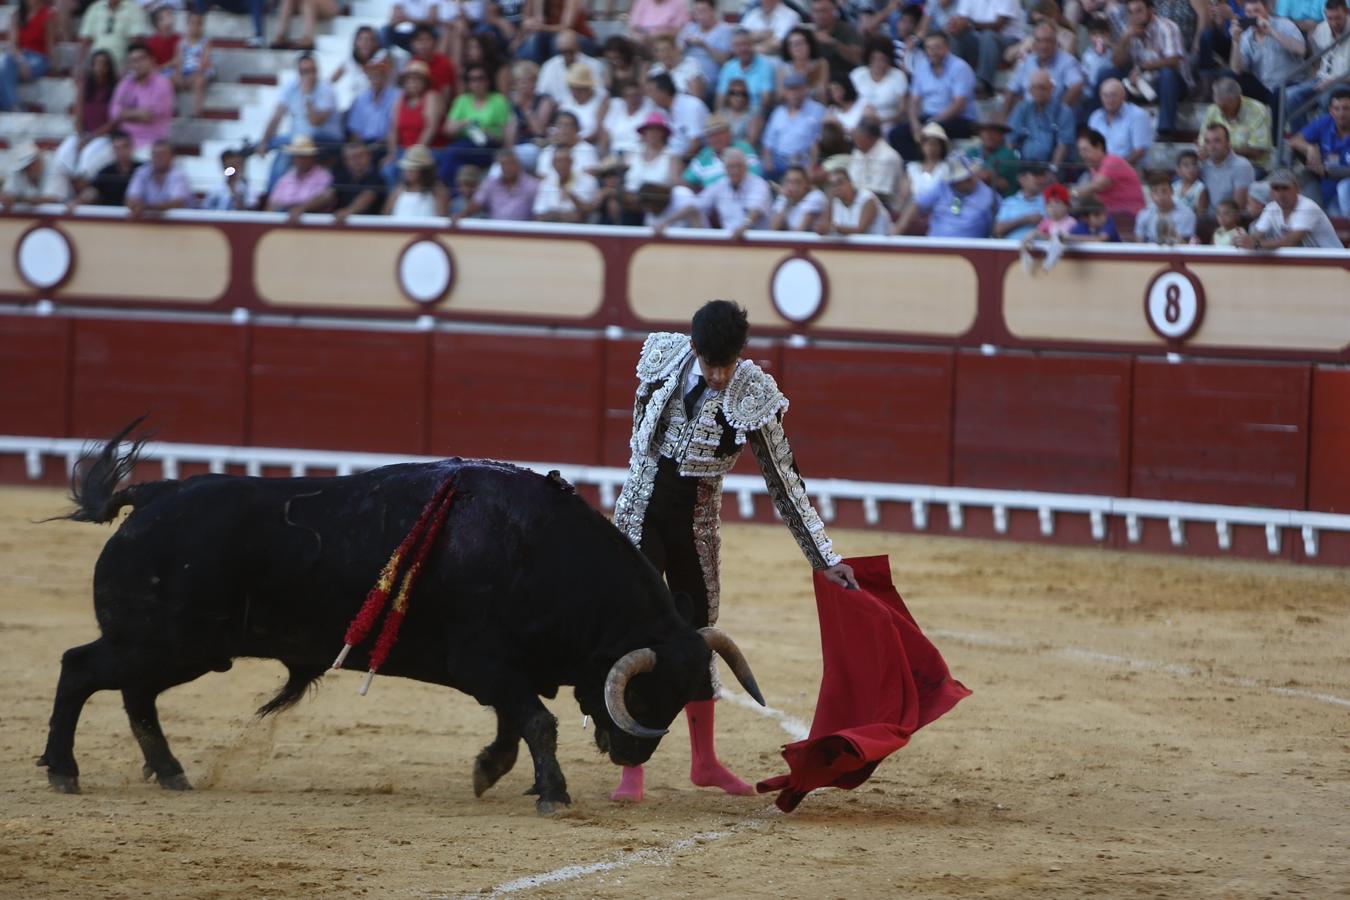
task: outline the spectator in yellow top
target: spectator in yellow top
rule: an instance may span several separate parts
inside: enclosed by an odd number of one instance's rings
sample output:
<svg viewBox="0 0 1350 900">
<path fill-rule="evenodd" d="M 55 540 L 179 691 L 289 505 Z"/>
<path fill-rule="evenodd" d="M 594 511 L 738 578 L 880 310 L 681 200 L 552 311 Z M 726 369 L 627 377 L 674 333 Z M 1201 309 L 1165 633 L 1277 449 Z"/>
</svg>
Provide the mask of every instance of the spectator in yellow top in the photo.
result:
<svg viewBox="0 0 1350 900">
<path fill-rule="evenodd" d="M 1214 83 L 1212 90 L 1214 102 L 1206 109 L 1199 131 L 1196 150 L 1201 160 L 1208 158 L 1204 138 L 1207 127 L 1216 123 L 1224 125 L 1228 129 L 1232 151 L 1248 159 L 1254 166 L 1269 167 L 1272 148 L 1270 110 L 1265 104 L 1253 98 L 1243 96 L 1239 83 L 1231 78 L 1221 78 Z"/>
</svg>

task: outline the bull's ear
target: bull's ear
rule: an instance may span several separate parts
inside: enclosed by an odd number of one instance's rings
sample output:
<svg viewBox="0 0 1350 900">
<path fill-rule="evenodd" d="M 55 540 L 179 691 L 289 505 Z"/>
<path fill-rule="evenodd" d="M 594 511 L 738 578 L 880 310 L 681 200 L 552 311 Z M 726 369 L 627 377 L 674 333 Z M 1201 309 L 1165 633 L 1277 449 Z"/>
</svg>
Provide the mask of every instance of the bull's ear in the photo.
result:
<svg viewBox="0 0 1350 900">
<path fill-rule="evenodd" d="M 694 624 L 694 606 L 693 601 L 688 594 L 680 591 L 674 591 L 673 598 L 677 611 L 683 620 L 691 626 Z"/>
</svg>

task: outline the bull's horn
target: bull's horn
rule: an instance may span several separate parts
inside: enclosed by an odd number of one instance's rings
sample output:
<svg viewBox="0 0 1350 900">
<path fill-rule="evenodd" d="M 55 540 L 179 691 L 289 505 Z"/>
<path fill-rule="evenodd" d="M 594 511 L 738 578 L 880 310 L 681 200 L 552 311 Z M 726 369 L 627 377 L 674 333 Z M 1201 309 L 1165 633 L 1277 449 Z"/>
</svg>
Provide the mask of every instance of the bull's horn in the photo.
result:
<svg viewBox="0 0 1350 900">
<path fill-rule="evenodd" d="M 741 685 L 762 707 L 766 705 L 749 664 L 731 637 L 719 628 L 708 626 L 699 630 L 707 645 L 726 662 Z"/>
<path fill-rule="evenodd" d="M 618 728 L 631 735 L 641 738 L 658 738 L 667 733 L 667 729 L 652 729 L 638 723 L 626 709 L 625 690 L 628 682 L 634 675 L 652 670 L 656 663 L 656 652 L 649 648 L 642 648 L 630 652 L 616 661 L 607 675 L 604 692 L 605 703 L 610 717 Z"/>
</svg>

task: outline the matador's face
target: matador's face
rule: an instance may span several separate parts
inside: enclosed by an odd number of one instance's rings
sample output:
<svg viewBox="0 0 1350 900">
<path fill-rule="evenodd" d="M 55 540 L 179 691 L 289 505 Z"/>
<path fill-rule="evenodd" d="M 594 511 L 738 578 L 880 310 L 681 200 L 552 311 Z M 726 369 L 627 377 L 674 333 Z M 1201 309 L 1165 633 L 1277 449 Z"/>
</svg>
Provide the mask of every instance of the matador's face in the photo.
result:
<svg viewBox="0 0 1350 900">
<path fill-rule="evenodd" d="M 740 355 L 726 363 L 721 365 L 715 365 L 706 360 L 691 340 L 691 346 L 695 350 L 697 362 L 701 373 L 710 388 L 719 392 L 725 391 L 740 360 Z"/>
</svg>

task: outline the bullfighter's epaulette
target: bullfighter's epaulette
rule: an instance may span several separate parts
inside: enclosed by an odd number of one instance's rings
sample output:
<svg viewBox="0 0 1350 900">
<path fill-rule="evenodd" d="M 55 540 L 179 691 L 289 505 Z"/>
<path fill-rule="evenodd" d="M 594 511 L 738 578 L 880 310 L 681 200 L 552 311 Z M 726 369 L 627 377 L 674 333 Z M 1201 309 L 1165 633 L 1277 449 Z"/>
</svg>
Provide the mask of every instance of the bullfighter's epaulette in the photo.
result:
<svg viewBox="0 0 1350 900">
<path fill-rule="evenodd" d="M 758 430 L 789 407 L 789 401 L 779 389 L 774 378 L 749 359 L 743 359 L 738 365 L 728 386 L 722 405 L 723 413 L 729 425 L 736 430 L 736 443 L 743 444 L 746 440 L 746 432 Z"/>
<path fill-rule="evenodd" d="M 662 380 L 671 375 L 692 351 L 689 337 L 685 334 L 665 332 L 656 332 L 649 335 L 645 342 L 636 368 L 637 376 L 642 383 L 650 383 Z"/>
</svg>

